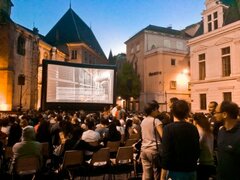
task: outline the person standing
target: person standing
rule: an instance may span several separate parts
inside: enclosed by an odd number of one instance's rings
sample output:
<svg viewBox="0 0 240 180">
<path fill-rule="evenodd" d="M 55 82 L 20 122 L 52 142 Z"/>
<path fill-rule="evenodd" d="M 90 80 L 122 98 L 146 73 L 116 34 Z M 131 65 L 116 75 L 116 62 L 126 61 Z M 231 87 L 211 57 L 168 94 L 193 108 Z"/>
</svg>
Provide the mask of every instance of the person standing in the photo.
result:
<svg viewBox="0 0 240 180">
<path fill-rule="evenodd" d="M 222 121 L 224 124 L 220 129 L 218 135 L 218 148 L 217 155 L 218 159 L 217 174 L 217 179 L 220 180 L 239 180 L 240 178 L 240 124 L 237 118 L 239 114 L 239 108 L 237 104 L 232 102 L 224 101 L 219 105 L 218 105 L 216 109 L 215 116 L 217 121 L 220 122 Z"/>
<path fill-rule="evenodd" d="M 144 112 L 146 113 L 146 117 L 143 120 L 141 124 L 142 134 L 142 140 L 141 153 L 140 155 L 142 163 L 143 168 L 143 172 L 142 179 L 145 180 L 150 180 L 154 179 L 155 180 L 159 180 L 161 167 L 158 167 L 154 160 L 155 160 L 159 153 L 157 148 L 157 144 L 161 144 L 160 138 L 162 135 L 162 124 L 160 120 L 156 118 L 159 112 L 158 113 L 159 105 L 154 101 L 151 102 L 146 104 L 144 108 Z"/>
<path fill-rule="evenodd" d="M 195 126 L 196 126 L 200 136 L 200 141 L 199 139 L 200 145 L 200 156 L 198 161 L 197 172 L 197 179 L 200 180 L 208 180 L 211 176 L 216 174 L 216 169 L 214 164 L 213 151 L 213 146 L 214 138 L 210 127 L 210 123 L 207 118 L 203 113 L 195 113 L 193 116 L 193 122 Z"/>
<path fill-rule="evenodd" d="M 195 180 L 196 178 L 197 161 L 199 157 L 200 150 L 199 139 L 199 135 L 196 127 L 193 125 L 185 121 L 185 118 L 187 118 L 190 110 L 187 102 L 183 100 L 179 100 L 174 102 L 172 106 L 172 111 L 174 118 L 174 122 L 169 124 L 165 125 L 163 130 L 162 145 L 163 149 L 162 158 L 162 167 L 161 180 L 171 179 L 174 180 Z"/>
<path fill-rule="evenodd" d="M 218 149 L 217 148 L 217 140 L 219 128 L 224 124 L 221 122 L 216 121 L 216 119 L 214 115 L 215 113 L 216 108 L 218 105 L 219 104 L 215 101 L 211 101 L 208 105 L 208 110 L 209 114 L 208 112 L 207 116 L 210 123 L 211 127 L 214 137 L 214 150 Z"/>
</svg>

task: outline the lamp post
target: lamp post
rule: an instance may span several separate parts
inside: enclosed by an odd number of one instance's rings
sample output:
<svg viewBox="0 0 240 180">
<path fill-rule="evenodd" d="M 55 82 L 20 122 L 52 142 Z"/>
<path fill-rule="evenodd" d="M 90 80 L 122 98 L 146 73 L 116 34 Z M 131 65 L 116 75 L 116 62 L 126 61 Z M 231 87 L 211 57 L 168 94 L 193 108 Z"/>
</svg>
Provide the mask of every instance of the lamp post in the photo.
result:
<svg viewBox="0 0 240 180">
<path fill-rule="evenodd" d="M 18 85 L 20 85 L 20 107 L 19 109 L 21 112 L 22 108 L 22 86 L 25 85 L 25 75 L 23 74 L 19 74 L 18 77 Z"/>
</svg>

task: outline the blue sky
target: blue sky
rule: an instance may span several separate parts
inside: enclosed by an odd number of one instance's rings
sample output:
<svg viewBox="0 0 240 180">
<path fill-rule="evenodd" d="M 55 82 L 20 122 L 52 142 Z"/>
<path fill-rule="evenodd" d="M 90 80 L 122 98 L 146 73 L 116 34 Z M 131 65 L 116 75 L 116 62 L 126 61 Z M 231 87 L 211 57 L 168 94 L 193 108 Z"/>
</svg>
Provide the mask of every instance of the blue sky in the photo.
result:
<svg viewBox="0 0 240 180">
<path fill-rule="evenodd" d="M 124 43 L 127 40 L 132 36 L 150 24 L 165 27 L 171 25 L 173 29 L 182 29 L 189 25 L 201 21 L 201 14 L 205 7 L 204 4 L 205 0 L 71 0 L 71 7 L 87 25 L 91 26 L 93 32 L 107 57 L 111 48 L 114 55 L 126 51 L 126 47 Z M 46 35 L 50 30 L 65 13 L 70 8 L 70 0 L 12 0 L 14 6 L 12 9 L 12 18 L 15 22 L 24 26 L 30 29 L 35 25 L 39 30 L 42 35 Z"/>
</svg>

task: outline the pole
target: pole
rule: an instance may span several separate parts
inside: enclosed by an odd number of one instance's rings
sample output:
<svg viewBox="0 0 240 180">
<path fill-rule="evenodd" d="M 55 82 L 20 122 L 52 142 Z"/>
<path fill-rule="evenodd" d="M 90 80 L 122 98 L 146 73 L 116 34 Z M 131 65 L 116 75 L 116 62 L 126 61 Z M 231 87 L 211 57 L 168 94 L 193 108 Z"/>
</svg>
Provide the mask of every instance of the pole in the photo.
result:
<svg viewBox="0 0 240 180">
<path fill-rule="evenodd" d="M 20 112 L 22 109 L 22 85 L 20 85 Z"/>
</svg>

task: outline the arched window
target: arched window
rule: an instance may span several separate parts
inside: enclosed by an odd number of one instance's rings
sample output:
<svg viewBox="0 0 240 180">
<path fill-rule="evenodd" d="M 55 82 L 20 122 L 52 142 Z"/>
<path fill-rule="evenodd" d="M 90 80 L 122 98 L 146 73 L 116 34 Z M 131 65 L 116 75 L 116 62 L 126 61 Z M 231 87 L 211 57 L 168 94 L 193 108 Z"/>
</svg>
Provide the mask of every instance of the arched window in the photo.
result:
<svg viewBox="0 0 240 180">
<path fill-rule="evenodd" d="M 49 57 L 47 52 L 44 52 L 43 59 L 48 59 Z"/>
<path fill-rule="evenodd" d="M 17 52 L 19 55 L 23 55 L 24 57 L 25 53 L 25 41 L 26 41 L 24 37 L 21 35 L 18 37 L 17 46 Z"/>
</svg>

